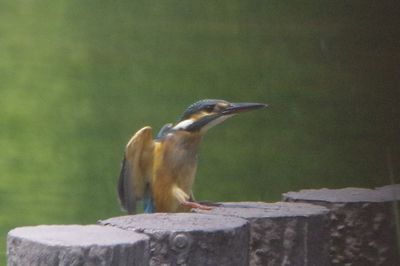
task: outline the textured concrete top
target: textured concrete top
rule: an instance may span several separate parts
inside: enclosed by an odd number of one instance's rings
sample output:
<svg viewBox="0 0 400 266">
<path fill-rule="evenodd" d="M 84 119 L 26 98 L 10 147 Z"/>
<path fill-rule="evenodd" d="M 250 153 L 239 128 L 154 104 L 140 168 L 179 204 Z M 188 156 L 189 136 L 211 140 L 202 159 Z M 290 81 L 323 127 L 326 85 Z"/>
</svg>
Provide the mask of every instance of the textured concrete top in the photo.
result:
<svg viewBox="0 0 400 266">
<path fill-rule="evenodd" d="M 197 231 L 204 231 L 227 230 L 225 229 L 240 227 L 246 225 L 246 220 L 233 217 L 223 217 L 212 215 L 192 213 L 156 213 L 152 214 L 141 214 L 111 218 L 100 222 L 102 224 L 116 226 L 123 229 L 134 230 L 139 232 L 148 230 L 153 231 L 178 231 L 182 232 Z"/>
<path fill-rule="evenodd" d="M 134 243 L 143 240 L 148 240 L 147 236 L 133 232 L 129 232 L 116 228 L 94 225 L 42 225 L 38 226 L 21 227 L 14 229 L 9 232 L 9 236 L 26 239 L 35 242 L 37 242 L 49 245 L 68 246 L 85 246 L 98 245 L 105 246 L 126 243 Z"/>
<path fill-rule="evenodd" d="M 390 185 L 373 189 L 359 188 L 325 189 L 311 189 L 301 190 L 297 192 L 292 192 L 284 193 L 283 196 L 285 200 L 304 200 L 317 201 L 339 203 L 354 202 L 352 203 L 361 202 L 379 202 L 396 201 L 400 200 L 400 184 L 396 184 L 394 185 Z"/>
<path fill-rule="evenodd" d="M 229 202 L 227 203 L 223 203 L 218 207 L 214 207 L 211 211 L 195 210 L 197 212 L 203 213 L 207 212 L 213 214 L 241 217 L 243 218 L 278 217 L 300 217 L 298 216 L 307 217 L 317 215 L 325 214 L 329 212 L 327 208 L 320 206 L 304 203 L 276 202 L 278 203 L 250 202 Z"/>
</svg>

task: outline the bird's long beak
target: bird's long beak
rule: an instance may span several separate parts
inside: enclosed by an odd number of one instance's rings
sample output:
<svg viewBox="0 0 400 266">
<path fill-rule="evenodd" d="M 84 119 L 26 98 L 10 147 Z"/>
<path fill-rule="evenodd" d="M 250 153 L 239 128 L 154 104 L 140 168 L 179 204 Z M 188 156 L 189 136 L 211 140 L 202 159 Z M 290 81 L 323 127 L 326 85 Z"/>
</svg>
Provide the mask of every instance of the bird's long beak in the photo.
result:
<svg viewBox="0 0 400 266">
<path fill-rule="evenodd" d="M 228 115 L 235 114 L 239 113 L 268 107 L 268 105 L 267 104 L 255 103 L 232 103 L 231 106 L 230 106 L 224 110 L 223 109 L 222 115 Z"/>
</svg>

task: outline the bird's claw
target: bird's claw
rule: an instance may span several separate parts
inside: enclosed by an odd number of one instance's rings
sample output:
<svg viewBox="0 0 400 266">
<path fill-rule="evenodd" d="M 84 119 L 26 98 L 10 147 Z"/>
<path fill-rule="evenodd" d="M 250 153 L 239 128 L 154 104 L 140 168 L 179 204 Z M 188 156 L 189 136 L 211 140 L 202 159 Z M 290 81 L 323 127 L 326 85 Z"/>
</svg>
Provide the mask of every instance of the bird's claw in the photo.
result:
<svg viewBox="0 0 400 266">
<path fill-rule="evenodd" d="M 194 208 L 204 210 L 212 210 L 212 207 L 203 205 L 199 203 L 195 202 L 191 202 L 187 201 L 185 202 L 183 202 L 182 205 L 189 207 L 193 209 Z"/>
</svg>

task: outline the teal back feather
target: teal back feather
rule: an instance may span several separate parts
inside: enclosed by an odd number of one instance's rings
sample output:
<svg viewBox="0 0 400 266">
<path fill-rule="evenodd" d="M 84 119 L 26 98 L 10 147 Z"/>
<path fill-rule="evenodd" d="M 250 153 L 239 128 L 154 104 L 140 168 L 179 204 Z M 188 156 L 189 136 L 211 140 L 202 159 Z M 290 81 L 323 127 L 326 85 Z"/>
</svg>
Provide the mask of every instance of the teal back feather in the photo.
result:
<svg viewBox="0 0 400 266">
<path fill-rule="evenodd" d="M 153 213 L 155 212 L 155 208 L 153 199 L 151 193 L 152 195 L 149 185 L 147 185 L 143 198 L 143 201 L 144 213 Z"/>
</svg>

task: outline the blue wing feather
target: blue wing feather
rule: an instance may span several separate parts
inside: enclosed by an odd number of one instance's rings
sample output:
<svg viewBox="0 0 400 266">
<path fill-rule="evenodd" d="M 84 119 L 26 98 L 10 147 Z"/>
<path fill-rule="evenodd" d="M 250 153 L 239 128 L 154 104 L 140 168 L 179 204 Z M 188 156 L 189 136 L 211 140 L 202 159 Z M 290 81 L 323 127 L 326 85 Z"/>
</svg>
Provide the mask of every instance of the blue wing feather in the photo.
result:
<svg viewBox="0 0 400 266">
<path fill-rule="evenodd" d="M 173 124 L 171 123 L 167 123 L 169 124 L 166 124 L 161 128 L 156 137 L 156 139 L 163 139 L 173 127 Z"/>
</svg>

